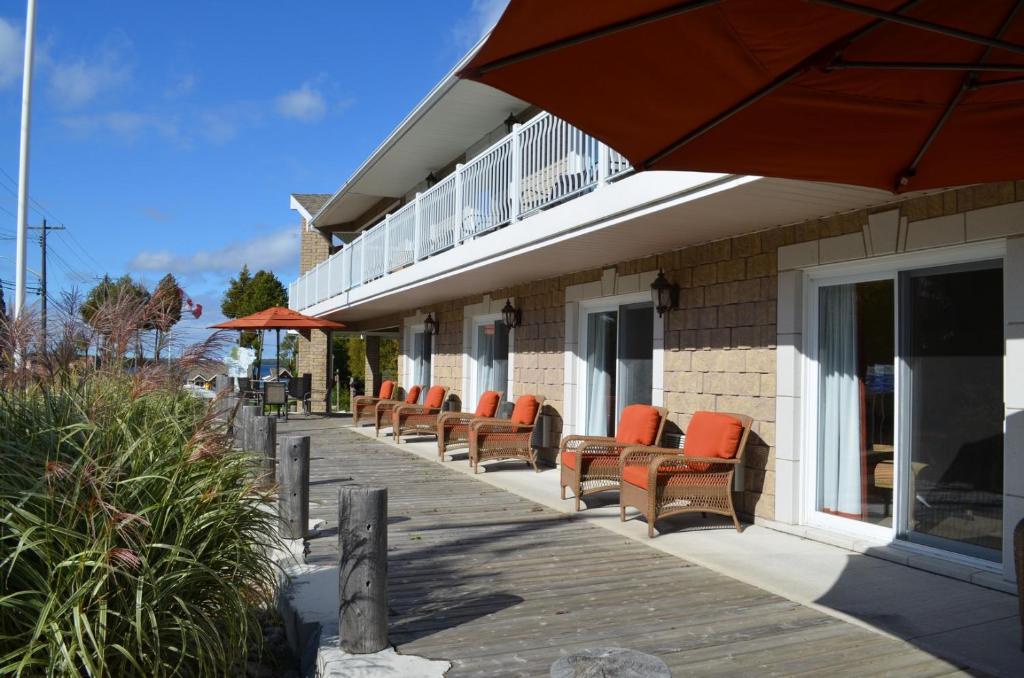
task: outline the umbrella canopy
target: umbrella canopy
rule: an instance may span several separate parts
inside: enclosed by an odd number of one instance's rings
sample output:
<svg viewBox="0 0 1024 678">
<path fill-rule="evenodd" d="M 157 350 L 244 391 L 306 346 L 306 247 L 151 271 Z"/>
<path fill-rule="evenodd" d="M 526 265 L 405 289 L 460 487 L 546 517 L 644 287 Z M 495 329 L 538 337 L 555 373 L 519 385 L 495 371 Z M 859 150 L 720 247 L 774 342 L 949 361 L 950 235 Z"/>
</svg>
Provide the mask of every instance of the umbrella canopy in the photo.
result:
<svg viewBox="0 0 1024 678">
<path fill-rule="evenodd" d="M 1018 0 L 857 0 L 632 0 L 628 2 L 512 0 L 498 24 L 461 75 L 493 86 L 558 115 L 624 154 L 637 169 L 709 171 L 844 183 L 901 191 L 1024 178 L 1024 13 Z"/>
<path fill-rule="evenodd" d="M 212 325 L 211 329 L 255 330 L 282 329 L 292 329 L 297 331 L 308 340 L 310 336 L 310 330 L 314 329 L 327 330 L 337 330 L 345 328 L 343 324 L 327 320 L 310 317 L 283 307 L 273 307 L 268 309 L 240 318 Z"/>
</svg>

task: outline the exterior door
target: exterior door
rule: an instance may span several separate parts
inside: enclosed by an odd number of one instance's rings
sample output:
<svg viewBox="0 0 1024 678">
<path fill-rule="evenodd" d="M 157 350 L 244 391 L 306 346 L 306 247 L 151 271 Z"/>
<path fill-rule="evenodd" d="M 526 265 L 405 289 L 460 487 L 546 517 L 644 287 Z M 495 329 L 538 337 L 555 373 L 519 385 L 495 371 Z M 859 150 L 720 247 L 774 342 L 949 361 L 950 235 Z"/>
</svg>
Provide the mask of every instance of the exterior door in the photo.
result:
<svg viewBox="0 0 1024 678">
<path fill-rule="evenodd" d="M 470 390 L 470 401 L 463 404 L 464 409 L 473 411 L 481 395 L 486 391 L 491 390 L 503 393 L 503 399 L 509 399 L 509 372 L 510 334 L 506 325 L 499 319 L 477 321 L 474 325 L 472 348 L 473 361 L 471 374 L 472 386 Z"/>
</svg>

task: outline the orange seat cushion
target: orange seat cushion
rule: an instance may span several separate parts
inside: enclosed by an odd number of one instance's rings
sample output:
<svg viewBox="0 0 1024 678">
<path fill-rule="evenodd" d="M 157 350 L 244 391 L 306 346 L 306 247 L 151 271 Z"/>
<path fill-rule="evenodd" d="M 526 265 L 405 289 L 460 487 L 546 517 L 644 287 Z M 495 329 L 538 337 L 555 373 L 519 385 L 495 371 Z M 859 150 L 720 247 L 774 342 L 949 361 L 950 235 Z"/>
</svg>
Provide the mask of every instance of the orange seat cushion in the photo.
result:
<svg viewBox="0 0 1024 678">
<path fill-rule="evenodd" d="M 619 464 L 619 455 L 615 454 L 599 455 L 589 454 L 584 459 L 584 466 L 583 471 L 585 472 L 595 465 L 606 467 L 612 466 L 617 467 Z M 576 469 L 578 455 L 576 451 L 566 450 L 562 452 L 561 460 L 564 466 L 570 469 Z"/>
<path fill-rule="evenodd" d="M 617 442 L 627 444 L 652 445 L 656 443 L 656 439 L 661 420 L 661 414 L 655 407 L 642 404 L 635 404 L 624 407 L 615 438 Z"/>
<path fill-rule="evenodd" d="M 476 409 L 474 415 L 480 417 L 494 417 L 498 407 L 500 398 L 499 393 L 495 391 L 486 391 L 481 396 Z"/>
<path fill-rule="evenodd" d="M 428 408 L 439 408 L 442 406 L 445 390 L 443 386 L 435 385 L 430 388 L 424 402 L 424 406 Z"/>
<path fill-rule="evenodd" d="M 622 471 L 622 481 L 644 489 L 648 489 L 649 467 L 645 464 L 633 464 L 625 467 Z M 683 465 L 663 466 L 659 468 L 658 481 L 659 486 L 663 486 L 671 480 L 685 480 L 691 474 L 700 470 Z"/>
<path fill-rule="evenodd" d="M 383 399 L 389 399 L 393 396 L 395 387 L 395 382 L 390 380 L 385 380 L 381 385 L 379 391 L 379 397 Z"/>
<path fill-rule="evenodd" d="M 533 395 L 523 395 L 518 398 L 516 402 L 512 413 L 510 419 L 512 423 L 524 425 L 532 425 L 536 417 L 539 406 L 538 400 Z"/>
<path fill-rule="evenodd" d="M 418 401 L 422 388 L 420 385 L 413 385 L 409 390 L 406 397 L 405 402 L 407 404 L 414 404 Z"/>
<path fill-rule="evenodd" d="M 727 459 L 735 457 L 743 431 L 743 424 L 737 419 L 729 415 L 705 411 L 700 411 L 693 415 L 686 431 L 683 450 L 686 455 L 698 457 L 715 457 Z"/>
</svg>

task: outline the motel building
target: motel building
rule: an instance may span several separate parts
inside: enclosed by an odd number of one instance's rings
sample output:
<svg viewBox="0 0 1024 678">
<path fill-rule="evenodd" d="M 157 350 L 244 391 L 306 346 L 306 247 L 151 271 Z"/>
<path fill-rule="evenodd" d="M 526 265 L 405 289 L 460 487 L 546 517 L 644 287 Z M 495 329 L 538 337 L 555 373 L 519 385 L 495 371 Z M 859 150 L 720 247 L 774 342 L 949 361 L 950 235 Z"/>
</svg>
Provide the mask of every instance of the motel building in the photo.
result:
<svg viewBox="0 0 1024 678">
<path fill-rule="evenodd" d="M 1012 529 L 1024 515 L 1024 181 L 897 195 L 868 188 L 747 176 L 685 172 L 635 172 L 619 153 L 530 104 L 481 84 L 454 77 L 464 61 L 440 82 L 334 195 L 294 194 L 290 205 L 301 217 L 301 276 L 289 286 L 290 306 L 304 313 L 341 322 L 367 339 L 366 393 L 375 393 L 381 379 L 376 350 L 381 336 L 399 339 L 399 386 L 442 384 L 453 394 L 446 407 L 472 410 L 485 389 L 547 398 L 534 440 L 541 459 L 554 467 L 562 435 L 611 435 L 625 405 L 642 402 L 668 408 L 670 421 L 661 444 L 676 447 L 693 412 L 708 410 L 749 414 L 755 421 L 734 494 L 741 519 L 1003 590 L 1013 590 Z M 311 341 L 300 340 L 299 370 L 314 374 L 313 399 L 324 409 L 330 370 L 327 334 L 315 332 Z M 656 308 L 651 286 L 660 275 L 669 286 L 669 308 Z"/>
</svg>

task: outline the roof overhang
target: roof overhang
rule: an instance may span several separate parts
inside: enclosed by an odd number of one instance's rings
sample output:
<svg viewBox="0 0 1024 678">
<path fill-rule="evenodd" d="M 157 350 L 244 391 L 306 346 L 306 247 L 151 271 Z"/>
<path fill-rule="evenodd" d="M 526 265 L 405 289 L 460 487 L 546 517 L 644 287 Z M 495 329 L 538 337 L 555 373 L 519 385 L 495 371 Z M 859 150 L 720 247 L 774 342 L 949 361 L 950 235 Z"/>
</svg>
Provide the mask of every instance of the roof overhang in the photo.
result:
<svg viewBox="0 0 1024 678">
<path fill-rule="evenodd" d="M 480 46 L 480 42 L 443 78 L 309 221 L 315 227 L 328 230 L 345 230 L 344 225 L 352 222 L 384 198 L 400 198 L 432 172 L 447 165 L 509 116 L 528 107 L 526 102 L 485 85 L 461 79 L 455 75 L 469 60 Z"/>
</svg>

